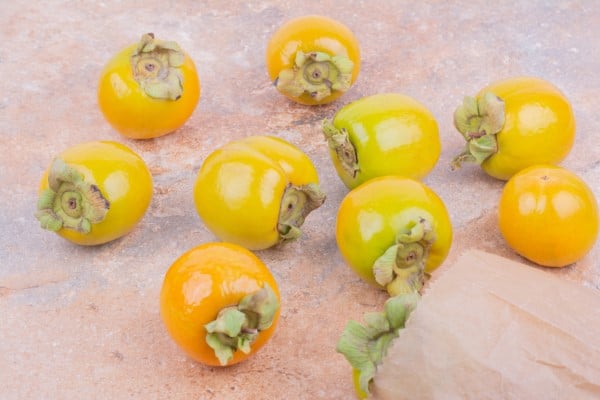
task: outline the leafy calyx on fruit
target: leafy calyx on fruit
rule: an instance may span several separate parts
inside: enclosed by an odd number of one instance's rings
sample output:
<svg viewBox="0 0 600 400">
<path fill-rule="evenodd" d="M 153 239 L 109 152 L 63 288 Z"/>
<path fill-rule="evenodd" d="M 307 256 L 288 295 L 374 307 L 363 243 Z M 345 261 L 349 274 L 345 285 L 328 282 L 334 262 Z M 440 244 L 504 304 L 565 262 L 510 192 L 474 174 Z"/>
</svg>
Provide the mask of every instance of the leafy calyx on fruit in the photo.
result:
<svg viewBox="0 0 600 400">
<path fill-rule="evenodd" d="M 180 98 L 183 92 L 183 75 L 180 69 L 184 62 L 185 55 L 177 43 L 170 41 L 164 41 L 156 39 L 152 33 L 143 34 L 141 40 L 133 52 L 130 59 L 134 78 L 148 96 L 158 99 L 171 100 L 176 100 Z"/>
<path fill-rule="evenodd" d="M 472 97 L 465 97 L 462 105 L 457 108 L 454 114 L 454 124 L 457 130 L 462 134 L 466 141 L 465 150 L 453 159 L 451 165 L 452 169 L 456 169 L 460 167 L 462 162 L 475 162 L 480 164 L 498 151 L 496 135 L 502 130 L 505 120 L 505 105 L 504 101 L 493 93 L 488 91 L 476 98 Z"/>
<path fill-rule="evenodd" d="M 214 351 L 221 365 L 225 367 L 238 349 L 246 354 L 251 352 L 251 345 L 256 339 L 260 332 L 270 328 L 279 309 L 279 302 L 276 295 L 271 287 L 266 283 L 261 289 L 242 298 L 239 304 L 220 310 L 215 320 L 208 323 L 204 326 L 207 331 L 206 342 Z"/>
<path fill-rule="evenodd" d="M 82 173 L 59 158 L 53 161 L 48 174 L 48 188 L 41 192 L 38 200 L 36 216 L 43 228 L 52 231 L 57 231 L 63 228 L 74 230 L 81 233 L 89 233 L 93 225 L 103 221 L 110 207 L 110 203 L 95 184 L 86 182 Z"/>
<path fill-rule="evenodd" d="M 409 316 L 416 307 L 420 297 L 419 293 L 413 292 L 389 298 L 385 303 L 383 312 L 373 312 L 365 314 L 364 319 L 366 323 L 364 326 L 355 321 L 348 322 L 337 344 L 336 349 L 339 353 L 343 354 L 353 368 L 359 372 L 359 385 L 362 391 L 369 393 L 369 385 L 376 373 L 377 367 L 381 363 L 394 339 L 398 337 L 400 329 L 404 328 Z"/>
<path fill-rule="evenodd" d="M 385 288 L 391 296 L 395 296 L 408 293 L 419 292 L 423 286 L 425 277 L 424 271 L 429 249 L 434 242 L 436 237 L 431 224 L 426 218 L 421 217 L 408 223 L 404 231 L 398 233 L 395 244 L 386 250 L 374 263 L 372 268 L 376 282 Z"/>
<path fill-rule="evenodd" d="M 283 194 L 279 212 L 278 225 L 278 230 L 281 242 L 295 240 L 301 236 L 301 232 L 300 228 L 308 214 L 322 205 L 326 198 L 325 194 L 320 190 L 318 184 L 313 183 L 305 185 L 297 186 L 289 184 Z"/>
<path fill-rule="evenodd" d="M 305 53 L 302 51 L 298 51 L 295 56 L 295 61 L 292 68 L 282 70 L 275 81 L 275 85 L 279 91 L 292 97 L 299 97 L 306 93 L 316 101 L 321 101 L 335 91 L 346 92 L 351 86 L 351 81 L 354 64 L 348 57 L 339 55 L 332 56 L 323 52 L 313 52 Z"/>
<path fill-rule="evenodd" d="M 343 128 L 340 129 L 336 128 L 332 120 L 325 118 L 322 123 L 322 130 L 329 147 L 336 155 L 341 167 L 344 172 L 354 179 L 359 171 L 358 159 L 355 147 L 350 140 L 347 130 Z"/>
</svg>

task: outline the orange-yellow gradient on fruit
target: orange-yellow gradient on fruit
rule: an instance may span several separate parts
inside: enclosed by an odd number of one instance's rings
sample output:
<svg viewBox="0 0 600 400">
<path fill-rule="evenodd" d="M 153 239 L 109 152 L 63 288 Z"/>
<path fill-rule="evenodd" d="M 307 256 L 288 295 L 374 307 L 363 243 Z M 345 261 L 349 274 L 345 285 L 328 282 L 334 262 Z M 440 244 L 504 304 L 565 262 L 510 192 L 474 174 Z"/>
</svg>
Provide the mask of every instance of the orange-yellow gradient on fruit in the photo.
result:
<svg viewBox="0 0 600 400">
<path fill-rule="evenodd" d="M 375 262 L 390 248 L 396 244 L 401 236 L 407 235 L 418 226 L 419 221 L 425 220 L 431 233 L 427 236 L 427 240 L 416 238 L 415 242 L 422 242 L 426 251 L 421 254 L 424 269 L 423 273 L 432 273 L 445 259 L 452 243 L 452 227 L 447 209 L 439 196 L 420 181 L 398 176 L 385 176 L 372 179 L 352 190 L 346 195 L 339 206 L 336 223 L 336 240 L 341 254 L 351 268 L 366 282 L 377 284 L 373 269 Z"/>
<path fill-rule="evenodd" d="M 121 237 L 133 229 L 144 216 L 152 198 L 153 188 L 152 177 L 143 159 L 136 153 L 125 145 L 110 141 L 96 141 L 74 145 L 59 153 L 44 173 L 40 185 L 40 200 L 38 204 L 38 217 L 43 227 L 53 230 L 59 235 L 72 242 L 83 245 L 95 245 L 105 243 Z"/>
<path fill-rule="evenodd" d="M 519 171 L 530 166 L 540 164 L 557 164 L 569 154 L 575 139 L 575 120 L 571 104 L 561 91 L 548 81 L 535 77 L 517 77 L 496 81 L 484 88 L 474 97 L 465 97 L 462 105 L 458 107 L 454 114 L 454 125 L 466 140 L 465 150 L 454 159 L 452 164 L 454 168 L 460 166 L 461 162 L 469 161 L 478 163 L 487 174 L 497 179 L 506 180 Z"/>
<path fill-rule="evenodd" d="M 347 187 L 351 189 L 375 177 L 390 175 L 399 175 L 415 179 L 422 179 L 431 171 L 439 159 L 441 148 L 438 125 L 433 115 L 423 104 L 408 96 L 398 93 L 380 93 L 361 98 L 342 107 L 331 120 L 325 119 L 322 125 L 323 132 L 328 143 L 330 157 L 338 175 Z"/>
<path fill-rule="evenodd" d="M 361 61 L 358 41 L 353 33 L 347 26 L 336 20 L 325 16 L 317 15 L 306 15 L 287 21 L 274 32 L 268 43 L 266 51 L 266 66 L 270 78 L 276 85 L 280 92 L 292 100 L 302 104 L 311 105 L 328 103 L 337 99 L 354 84 L 360 71 Z M 292 72 L 299 72 L 292 80 Z M 286 79 L 291 86 L 284 83 Z M 312 60 L 310 54 L 315 54 Z"/>
<path fill-rule="evenodd" d="M 160 41 L 146 34 L 141 42 L 127 46 L 110 59 L 102 71 L 99 81 L 97 94 L 98 104 L 105 118 L 115 130 L 124 136 L 135 139 L 147 139 L 163 136 L 180 128 L 192 115 L 199 101 L 201 86 L 195 65 L 189 55 L 179 48 L 176 43 Z"/>
</svg>

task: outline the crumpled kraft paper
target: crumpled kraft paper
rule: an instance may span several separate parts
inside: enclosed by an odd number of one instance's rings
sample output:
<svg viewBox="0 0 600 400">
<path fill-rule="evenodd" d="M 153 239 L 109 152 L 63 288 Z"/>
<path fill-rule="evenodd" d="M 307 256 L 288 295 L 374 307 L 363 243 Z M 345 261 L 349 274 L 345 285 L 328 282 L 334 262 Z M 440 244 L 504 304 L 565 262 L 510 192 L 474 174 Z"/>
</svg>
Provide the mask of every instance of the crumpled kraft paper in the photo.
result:
<svg viewBox="0 0 600 400">
<path fill-rule="evenodd" d="M 469 251 L 431 283 L 407 324 L 393 344 L 374 378 L 372 390 L 373 398 L 382 400 L 417 399 L 479 399 L 572 400 L 600 399 L 600 291 L 567 281 L 551 273 L 480 251 Z"/>
</svg>

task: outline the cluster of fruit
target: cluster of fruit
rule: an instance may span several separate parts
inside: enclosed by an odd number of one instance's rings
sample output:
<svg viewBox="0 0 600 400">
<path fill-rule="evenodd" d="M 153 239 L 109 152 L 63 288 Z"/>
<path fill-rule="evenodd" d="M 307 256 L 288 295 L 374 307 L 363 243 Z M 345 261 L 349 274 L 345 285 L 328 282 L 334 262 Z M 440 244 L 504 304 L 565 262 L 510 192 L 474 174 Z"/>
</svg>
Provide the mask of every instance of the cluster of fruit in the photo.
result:
<svg viewBox="0 0 600 400">
<path fill-rule="evenodd" d="M 229 365 L 241 361 L 264 344 L 273 333 L 279 314 L 280 295 L 277 284 L 266 266 L 252 252 L 298 238 L 307 215 L 325 201 L 316 170 L 309 157 L 296 146 L 276 136 L 249 136 L 216 149 L 202 162 L 193 191 L 196 209 L 204 224 L 222 242 L 202 244 L 179 257 L 165 275 L 161 296 L 161 316 L 171 336 L 191 357 L 210 365 Z M 420 180 L 434 168 L 442 151 L 437 123 L 431 112 L 419 101 L 399 93 L 378 93 L 342 106 L 332 119 L 323 119 L 322 131 L 334 168 L 349 191 L 339 206 L 335 233 L 339 250 L 350 267 L 364 280 L 388 291 L 391 297 L 385 310 L 362 332 L 356 325 L 343 335 L 338 347 L 351 361 L 364 392 L 385 346 L 374 345 L 376 341 L 387 340 L 401 327 L 428 274 L 444 262 L 452 243 L 452 226 L 448 212 L 440 197 Z M 522 77 L 493 82 L 474 97 L 467 97 L 454 113 L 454 124 L 466 141 L 465 149 L 453 161 L 454 168 L 467 161 L 477 162 L 489 176 L 508 181 L 499 202 L 499 227 L 508 244 L 521 255 L 543 266 L 564 266 L 581 259 L 594 245 L 598 231 L 598 209 L 593 193 L 579 177 L 555 165 L 570 152 L 575 136 L 575 121 L 569 100 L 551 84 L 539 78 Z M 42 226 L 77 244 L 99 245 L 120 237 L 134 228 L 144 215 L 152 197 L 152 178 L 143 160 L 124 144 L 103 141 L 76 145 L 56 156 L 42 179 L 37 216 Z M 192 59 L 174 42 L 157 40 L 152 34 L 144 34 L 140 42 L 121 51 L 105 66 L 98 88 L 98 103 L 107 121 L 124 136 L 136 139 L 154 138 L 173 132 L 190 118 L 200 98 L 200 82 Z M 361 58 L 357 39 L 347 27 L 331 18 L 313 15 L 290 20 L 273 34 L 265 51 L 268 74 L 280 93 L 304 106 L 333 102 L 351 88 L 359 75 Z M 369 342 L 380 354 L 357 354 L 351 347 L 361 340 Z"/>
</svg>

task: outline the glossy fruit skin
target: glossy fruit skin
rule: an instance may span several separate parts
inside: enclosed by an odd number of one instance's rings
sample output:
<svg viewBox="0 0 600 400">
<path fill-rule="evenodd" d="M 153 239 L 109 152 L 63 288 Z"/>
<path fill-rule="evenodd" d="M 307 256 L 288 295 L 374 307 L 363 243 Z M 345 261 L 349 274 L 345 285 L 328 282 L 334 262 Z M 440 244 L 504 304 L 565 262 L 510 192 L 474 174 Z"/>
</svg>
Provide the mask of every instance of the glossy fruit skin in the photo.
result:
<svg viewBox="0 0 600 400">
<path fill-rule="evenodd" d="M 431 246 L 425 264 L 425 273 L 432 273 L 447 257 L 452 241 L 452 226 L 447 210 L 443 202 L 436 193 L 419 181 L 398 176 L 386 176 L 372 179 L 349 192 L 339 206 L 336 223 L 336 241 L 341 254 L 347 263 L 364 281 L 377 285 L 372 270 L 375 260 L 394 244 L 397 235 L 403 228 L 407 221 L 416 217 L 428 218 L 436 235 L 435 241 Z"/>
<path fill-rule="evenodd" d="M 153 190 L 152 177 L 143 159 L 131 149 L 120 143 L 109 141 L 96 141 L 75 145 L 61 152 L 57 157 L 76 169 L 84 176 L 86 181 L 94 183 L 110 203 L 110 207 L 104 220 L 98 224 L 94 224 L 90 233 L 80 233 L 75 230 L 63 228 L 56 232 L 60 236 L 74 243 L 82 245 L 97 245 L 109 242 L 125 235 L 133 229 L 144 216 L 151 201 Z M 48 188 L 48 178 L 49 168 L 42 175 L 39 189 L 39 193 Z"/>
<path fill-rule="evenodd" d="M 498 179 L 506 180 L 519 171 L 530 166 L 540 164 L 557 164 L 568 155 L 574 142 L 576 123 L 570 102 L 557 88 L 547 81 L 533 77 L 519 77 L 498 81 L 481 90 L 478 96 L 487 91 L 492 92 L 505 101 L 505 125 L 497 135 L 497 152 L 481 164 L 482 169 L 489 175 Z"/>
<path fill-rule="evenodd" d="M 277 227 L 281 201 L 286 187 L 291 184 L 299 186 L 318 182 L 317 171 L 308 156 L 295 146 L 279 138 L 271 136 L 251 136 L 246 138 L 231 142 L 214 151 L 206 158 L 198 172 L 194 188 L 194 199 L 197 212 L 204 223 L 213 234 L 221 240 L 238 244 L 252 250 L 258 250 L 272 247 L 280 241 Z"/>
<path fill-rule="evenodd" d="M 354 178 L 344 170 L 334 149 L 329 149 L 331 159 L 339 177 L 348 188 L 352 189 L 372 178 L 389 175 L 399 175 L 415 179 L 421 179 L 431 171 L 439 159 L 441 148 L 438 125 L 432 113 L 423 105 L 411 97 L 396 93 L 384 93 L 364 97 L 341 108 L 334 117 L 333 124 L 337 129 L 345 129 L 355 150 L 359 168 Z"/>
<path fill-rule="evenodd" d="M 527 168 L 514 175 L 506 184 L 501 195 L 498 210 L 498 223 L 502 235 L 510 247 L 520 255 L 540 265 L 550 267 L 562 267 L 573 263 L 581 259 L 591 250 L 598 237 L 599 223 L 598 204 L 593 192 L 583 180 L 572 172 L 557 166 L 541 165 Z"/>
<path fill-rule="evenodd" d="M 215 319 L 219 311 L 227 307 L 237 305 L 243 297 L 260 289 L 267 284 L 273 289 L 279 301 L 280 297 L 277 283 L 265 264 L 251 252 L 239 246 L 229 243 L 206 243 L 189 250 L 179 257 L 171 266 L 165 275 L 160 295 L 160 313 L 164 324 L 170 336 L 185 353 L 196 361 L 212 366 L 220 366 L 219 360 L 205 340 L 207 334 L 204 325 Z M 247 354 L 237 350 L 227 365 L 232 365 L 244 360 L 256 352 L 267 343 L 275 331 L 280 312 L 277 311 L 274 321 L 268 329 L 261 331 L 251 346 L 251 353 Z"/>
<path fill-rule="evenodd" d="M 275 81 L 283 69 L 291 68 L 294 64 L 296 53 L 300 50 L 306 53 L 317 51 L 332 55 L 340 55 L 348 57 L 354 64 L 351 80 L 351 84 L 355 83 L 360 71 L 360 51 L 358 41 L 352 31 L 346 26 L 340 22 L 328 17 L 319 15 L 306 15 L 289 20 L 276 30 L 269 40 L 266 51 L 266 66 L 271 81 Z M 292 100 L 305 105 L 327 104 L 337 99 L 345 93 L 341 91 L 335 91 L 323 100 L 317 101 L 308 94 L 304 94 L 299 97 L 285 96 Z"/>
<path fill-rule="evenodd" d="M 199 102 L 201 87 L 196 68 L 192 59 L 186 53 L 183 64 L 180 68 L 183 78 L 183 92 L 180 98 L 176 100 L 169 100 L 152 98 L 143 90 L 135 79 L 132 70 L 130 58 L 137 45 L 133 44 L 123 49 L 113 56 L 102 70 L 98 86 L 97 98 L 100 109 L 106 119 L 115 130 L 125 137 L 136 139 L 146 139 L 159 137 L 177 130 L 190 118 Z"/>
</svg>

